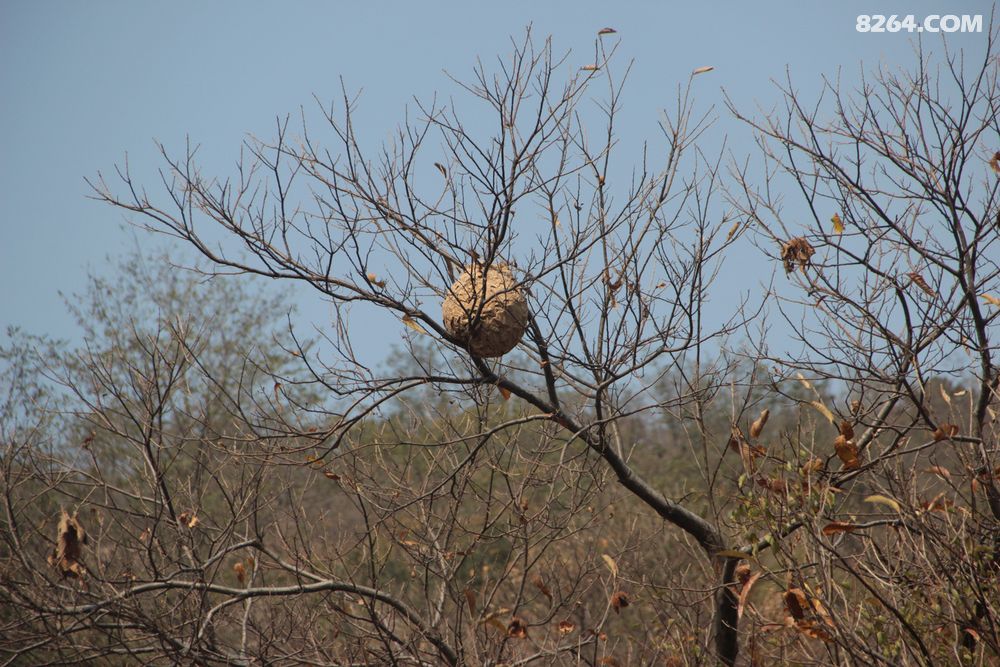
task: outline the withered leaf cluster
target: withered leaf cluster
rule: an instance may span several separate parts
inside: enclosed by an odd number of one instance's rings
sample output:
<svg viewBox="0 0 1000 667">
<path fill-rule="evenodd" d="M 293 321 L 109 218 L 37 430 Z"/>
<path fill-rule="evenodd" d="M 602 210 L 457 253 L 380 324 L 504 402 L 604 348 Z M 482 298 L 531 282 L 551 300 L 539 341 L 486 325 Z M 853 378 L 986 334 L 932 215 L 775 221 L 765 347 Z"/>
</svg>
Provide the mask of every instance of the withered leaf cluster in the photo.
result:
<svg viewBox="0 0 1000 667">
<path fill-rule="evenodd" d="M 787 275 L 792 273 L 797 265 L 804 269 L 810 262 L 815 250 L 811 244 L 803 237 L 796 237 L 791 239 L 782 246 L 781 257 Z"/>
<path fill-rule="evenodd" d="M 58 524 L 56 546 L 48 558 L 48 563 L 59 570 L 63 577 L 79 578 L 83 576 L 84 570 L 81 560 L 83 546 L 87 544 L 88 538 L 75 513 L 71 517 L 64 509 Z"/>
<path fill-rule="evenodd" d="M 853 426 L 850 422 L 842 421 L 839 426 L 839 434 L 836 438 L 834 443 L 836 453 L 842 462 L 845 470 L 852 470 L 860 468 L 861 464 L 858 447 L 854 440 L 854 431 Z"/>
</svg>

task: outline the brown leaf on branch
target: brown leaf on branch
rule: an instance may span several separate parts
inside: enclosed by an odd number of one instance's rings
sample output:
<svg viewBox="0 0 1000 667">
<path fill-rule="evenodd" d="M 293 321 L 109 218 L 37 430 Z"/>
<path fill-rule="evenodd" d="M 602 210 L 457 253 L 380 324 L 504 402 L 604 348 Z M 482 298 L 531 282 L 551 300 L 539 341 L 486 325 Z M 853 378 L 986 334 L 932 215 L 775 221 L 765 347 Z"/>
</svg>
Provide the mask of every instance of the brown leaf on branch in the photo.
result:
<svg viewBox="0 0 1000 667">
<path fill-rule="evenodd" d="M 931 466 L 925 469 L 925 473 L 926 472 L 937 475 L 944 479 L 950 479 L 951 475 L 950 471 L 946 468 L 940 466 L 934 465 L 936 466 Z"/>
<path fill-rule="evenodd" d="M 598 35 L 614 34 L 617 33 L 617 30 L 613 28 L 609 27 L 606 27 L 599 30 Z"/>
<path fill-rule="evenodd" d="M 809 608 L 808 600 L 804 592 L 799 588 L 790 588 L 783 595 L 785 606 L 789 614 L 794 620 L 799 621 L 805 619 L 805 610 Z"/>
<path fill-rule="evenodd" d="M 797 265 L 804 270 L 806 266 L 810 264 L 811 258 L 816 251 L 804 237 L 797 237 L 790 240 L 782 246 L 781 257 L 787 274 L 792 273 Z"/>
<path fill-rule="evenodd" d="M 616 613 L 620 613 L 620 610 L 630 605 L 630 599 L 628 593 L 624 591 L 617 591 L 610 597 L 610 604 Z"/>
<path fill-rule="evenodd" d="M 796 627 L 801 634 L 813 639 L 818 639 L 827 642 L 831 642 L 832 638 L 830 634 L 814 621 L 808 620 L 796 623 Z"/>
<path fill-rule="evenodd" d="M 841 421 L 839 425 L 839 431 L 840 435 L 844 436 L 848 440 L 853 440 L 855 434 L 854 431 L 853 426 L 850 422 L 846 421 Z"/>
<path fill-rule="evenodd" d="M 427 335 L 428 332 L 414 319 L 408 315 L 403 315 L 401 319 L 406 326 L 421 334 Z"/>
<path fill-rule="evenodd" d="M 989 161 L 989 165 L 995 173 L 1000 174 L 1000 152 L 995 152 Z"/>
<path fill-rule="evenodd" d="M 618 566 L 614 558 L 606 554 L 602 554 L 602 558 L 608 567 L 612 574 L 612 576 L 617 577 L 619 571 Z"/>
<path fill-rule="evenodd" d="M 843 435 L 839 435 L 835 440 L 835 450 L 837 455 L 841 460 L 846 470 L 856 469 L 860 467 L 860 461 L 858 457 L 858 449 L 856 445 L 853 441 L 849 440 Z"/>
<path fill-rule="evenodd" d="M 847 532 L 852 532 L 857 529 L 856 525 L 847 522 L 839 521 L 832 521 L 824 526 L 822 530 L 823 535 L 829 536 Z"/>
<path fill-rule="evenodd" d="M 803 464 L 800 469 L 800 474 L 804 477 L 808 477 L 814 473 L 821 471 L 824 467 L 824 463 L 822 459 L 816 457 L 812 457 Z"/>
<path fill-rule="evenodd" d="M 935 442 L 939 442 L 950 439 L 957 435 L 959 431 L 959 427 L 954 424 L 942 424 L 931 434 Z"/>
<path fill-rule="evenodd" d="M 898 501 L 888 496 L 880 494 L 874 494 L 866 497 L 863 501 L 870 503 L 883 505 L 892 509 L 897 513 L 901 511 L 901 507 Z"/>
<path fill-rule="evenodd" d="M 787 485 L 784 479 L 779 477 L 766 478 L 762 477 L 757 479 L 757 484 L 762 487 L 776 494 L 783 494 L 787 493 Z"/>
<path fill-rule="evenodd" d="M 512 638 L 526 638 L 528 635 L 528 626 L 522 618 L 515 616 L 511 620 L 507 627 L 507 635 Z"/>
<path fill-rule="evenodd" d="M 560 635 L 566 635 L 572 633 L 575 629 L 575 624 L 568 620 L 563 620 L 558 623 L 558 631 Z"/>
<path fill-rule="evenodd" d="M 84 570 L 81 562 L 82 548 L 89 541 L 86 532 L 80 524 L 75 513 L 71 516 L 63 509 L 57 527 L 56 547 L 48 558 L 48 563 L 61 571 L 63 577 L 78 578 L 82 577 Z"/>
<path fill-rule="evenodd" d="M 751 424 L 750 433 L 751 438 L 757 438 L 761 433 L 768 420 L 769 414 L 769 409 L 763 409 L 758 418 Z"/>
<path fill-rule="evenodd" d="M 727 242 L 732 240 L 741 226 L 743 221 L 737 221 L 730 229 L 727 235 L 726 240 Z"/>
<path fill-rule="evenodd" d="M 920 273 L 916 272 L 911 272 L 907 274 L 910 278 L 913 284 L 917 285 L 921 290 L 931 297 L 936 297 L 937 293 L 933 290 Z"/>
<path fill-rule="evenodd" d="M 738 596 L 737 617 L 741 618 L 744 612 L 749 596 L 750 591 L 755 583 L 765 572 L 758 572 L 748 577 L 743 584 Z"/>
<path fill-rule="evenodd" d="M 236 562 L 233 566 L 233 570 L 235 574 L 237 579 L 241 584 L 245 583 L 246 577 L 246 572 L 244 564 L 241 562 Z"/>
</svg>

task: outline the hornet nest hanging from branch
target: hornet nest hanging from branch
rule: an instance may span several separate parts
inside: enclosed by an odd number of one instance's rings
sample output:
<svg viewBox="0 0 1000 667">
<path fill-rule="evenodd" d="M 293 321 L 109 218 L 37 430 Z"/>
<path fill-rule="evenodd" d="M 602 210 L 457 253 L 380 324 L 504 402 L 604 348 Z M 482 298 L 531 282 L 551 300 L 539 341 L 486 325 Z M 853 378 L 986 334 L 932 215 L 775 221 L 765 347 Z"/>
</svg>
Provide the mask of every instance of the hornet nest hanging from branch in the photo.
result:
<svg viewBox="0 0 1000 667">
<path fill-rule="evenodd" d="M 496 263 L 487 267 L 476 265 L 468 266 L 451 287 L 442 305 L 444 326 L 451 335 L 463 342 L 471 353 L 480 357 L 500 357 L 513 349 L 522 338 L 526 330 L 529 317 L 528 307 L 524 292 L 506 264 Z"/>
</svg>

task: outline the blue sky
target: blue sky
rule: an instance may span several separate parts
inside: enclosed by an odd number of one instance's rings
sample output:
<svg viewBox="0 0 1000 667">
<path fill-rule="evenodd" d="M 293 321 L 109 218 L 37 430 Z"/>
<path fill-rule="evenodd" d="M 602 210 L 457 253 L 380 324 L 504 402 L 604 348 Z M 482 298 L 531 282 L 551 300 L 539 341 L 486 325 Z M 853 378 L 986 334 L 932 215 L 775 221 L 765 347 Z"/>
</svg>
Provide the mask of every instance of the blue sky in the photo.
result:
<svg viewBox="0 0 1000 667">
<path fill-rule="evenodd" d="M 227 176 L 247 133 L 271 137 L 276 117 L 314 105 L 312 95 L 328 101 L 338 94 L 340 76 L 349 89 L 363 89 L 360 131 L 374 140 L 388 135 L 413 97 L 454 90 L 443 71 L 467 77 L 477 56 L 487 61 L 508 51 L 510 35 L 521 35 L 529 23 L 538 37 L 552 36 L 557 51 L 569 50 L 583 63 L 591 61 L 596 30 L 612 25 L 622 40 L 619 57 L 636 61 L 625 101 L 629 121 L 620 138 L 638 151 L 644 138 L 655 136 L 659 110 L 673 103 L 676 88 L 696 66 L 712 65 L 717 69 L 697 82 L 699 106 L 719 108 L 716 138 L 727 135 L 734 151 L 750 150 L 749 134 L 721 109 L 722 88 L 743 108 L 769 107 L 778 99 L 770 79 L 783 78 L 787 67 L 804 94 L 816 92 L 820 73 L 855 81 L 862 61 L 867 67 L 904 65 L 912 61 L 913 39 L 904 33 L 860 34 L 854 29 L 858 13 L 983 14 L 986 27 L 991 9 L 990 2 L 856 2 L 712 3 L 536 1 L 474 2 L 185 2 L 6 0 L 0 4 L 0 328 L 16 324 L 29 331 L 73 339 L 76 332 L 58 294 L 78 290 L 88 270 L 102 270 L 107 258 L 128 250 L 135 235 L 119 212 L 88 199 L 84 178 L 111 169 L 127 152 L 133 171 L 153 185 L 159 161 L 153 139 L 180 150 L 187 135 L 201 146 L 203 171 Z M 973 48 L 985 42 L 986 33 L 952 35 L 950 46 Z M 328 317 L 329 309 L 304 299 L 303 316 L 308 322 Z M 372 345 L 398 340 L 399 332 L 379 332 Z M 155 243 L 149 236 L 138 235 L 139 244 Z"/>
</svg>

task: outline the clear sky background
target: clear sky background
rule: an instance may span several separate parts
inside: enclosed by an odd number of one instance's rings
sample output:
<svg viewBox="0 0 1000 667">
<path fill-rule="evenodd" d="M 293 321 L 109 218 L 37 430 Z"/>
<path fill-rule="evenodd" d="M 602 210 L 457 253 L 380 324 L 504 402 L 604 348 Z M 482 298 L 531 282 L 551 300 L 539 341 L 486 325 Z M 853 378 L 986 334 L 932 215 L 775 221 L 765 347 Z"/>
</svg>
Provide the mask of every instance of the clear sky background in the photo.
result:
<svg viewBox="0 0 1000 667">
<path fill-rule="evenodd" d="M 398 2 L 113 1 L 0 0 L 0 331 L 15 324 L 31 332 L 72 339 L 77 335 L 59 295 L 79 289 L 89 269 L 100 271 L 111 257 L 129 250 L 135 236 L 120 213 L 87 198 L 86 177 L 111 170 L 127 151 L 132 169 L 153 186 L 160 161 L 153 139 L 182 150 L 186 135 L 200 145 L 205 173 L 228 176 L 247 133 L 271 138 L 276 118 L 338 95 L 340 76 L 350 89 L 363 89 L 359 130 L 370 138 L 385 137 L 401 119 L 413 96 L 427 97 L 436 90 L 455 91 L 443 71 L 468 77 L 477 56 L 487 61 L 508 52 L 510 35 L 520 36 L 529 23 L 538 37 L 552 36 L 557 51 L 570 50 L 582 65 L 592 60 L 594 34 L 603 26 L 615 27 L 622 42 L 618 58 L 636 60 L 625 102 L 629 122 L 622 128 L 622 142 L 638 151 L 644 138 L 654 136 L 660 109 L 673 105 L 676 88 L 696 66 L 713 65 L 716 70 L 697 81 L 700 108 L 716 104 L 721 116 L 712 133 L 727 136 L 734 151 L 751 149 L 748 131 L 727 116 L 721 104 L 723 88 L 742 108 L 769 107 L 778 99 L 771 78 L 783 79 L 787 67 L 805 96 L 817 92 L 820 73 L 856 82 L 860 65 L 895 67 L 912 63 L 915 35 L 856 33 L 857 14 L 983 14 L 986 31 L 994 3 L 949 1 L 865 2 L 584 2 L 579 0 Z M 950 47 L 976 48 L 987 41 L 984 33 L 951 35 Z M 301 317 L 320 323 L 329 309 L 305 299 Z M 370 340 L 376 347 L 399 340 L 400 332 L 379 330 Z M 928 46 L 940 50 L 940 38 L 924 36 Z M 153 244 L 152 238 L 139 233 L 139 244 Z M 758 277 L 767 280 L 771 266 Z"/>
</svg>

